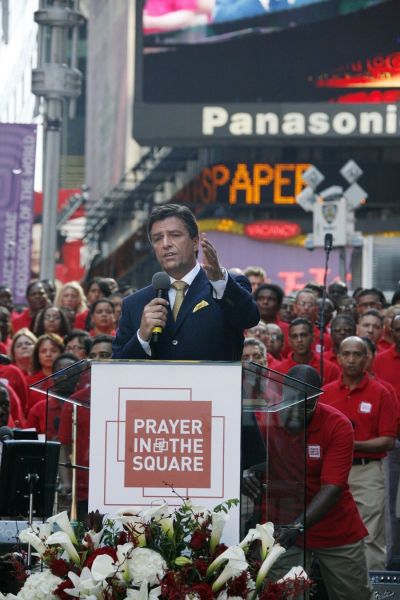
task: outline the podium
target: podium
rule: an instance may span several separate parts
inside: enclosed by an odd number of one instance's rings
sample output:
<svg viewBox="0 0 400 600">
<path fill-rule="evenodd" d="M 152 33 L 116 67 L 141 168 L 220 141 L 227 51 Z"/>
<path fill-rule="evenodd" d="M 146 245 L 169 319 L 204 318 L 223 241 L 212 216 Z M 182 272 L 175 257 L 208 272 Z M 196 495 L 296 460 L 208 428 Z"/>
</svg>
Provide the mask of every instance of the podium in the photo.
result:
<svg viewBox="0 0 400 600">
<path fill-rule="evenodd" d="M 240 498 L 240 503 L 232 512 L 224 539 L 227 544 L 237 543 L 249 528 L 268 520 L 278 526 L 287 524 L 304 511 L 305 501 L 306 457 L 305 418 L 306 400 L 321 394 L 319 389 L 253 363 L 130 361 L 105 360 L 101 361 L 81 361 L 31 386 L 47 395 L 48 415 L 48 438 L 55 437 L 73 455 L 67 468 L 74 476 L 75 500 L 79 501 L 88 493 L 89 509 L 111 514 L 126 506 L 147 507 L 163 497 L 172 507 L 180 504 L 183 498 L 190 497 L 194 505 L 213 507 L 230 498 Z M 249 474 L 255 475 L 259 482 L 259 495 L 250 496 L 244 482 Z M 58 432 L 54 427 L 55 419 L 59 420 Z"/>
</svg>

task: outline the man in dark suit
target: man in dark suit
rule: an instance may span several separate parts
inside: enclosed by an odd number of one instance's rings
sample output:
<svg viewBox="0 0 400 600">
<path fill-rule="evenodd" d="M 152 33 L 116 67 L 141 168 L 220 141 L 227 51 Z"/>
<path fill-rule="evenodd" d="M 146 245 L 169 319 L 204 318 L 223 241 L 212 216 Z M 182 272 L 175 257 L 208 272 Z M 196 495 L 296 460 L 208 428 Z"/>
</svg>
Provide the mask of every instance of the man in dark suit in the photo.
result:
<svg viewBox="0 0 400 600">
<path fill-rule="evenodd" d="M 122 359 L 201 360 L 224 361 L 240 361 L 243 347 L 243 331 L 259 322 L 259 311 L 252 297 L 250 283 L 245 276 L 232 277 L 219 263 L 216 250 L 204 234 L 199 234 L 197 223 L 192 212 L 185 206 L 170 204 L 154 208 L 148 223 L 149 238 L 157 259 L 161 266 L 170 277 L 171 287 L 168 292 L 168 300 L 157 297 L 152 286 L 141 289 L 124 300 L 116 338 L 113 347 L 113 358 Z M 157 343 L 152 344 L 152 334 L 155 327 L 161 327 L 163 331 L 159 336 Z M 203 254 L 203 266 L 196 261 L 200 246 Z"/>
</svg>

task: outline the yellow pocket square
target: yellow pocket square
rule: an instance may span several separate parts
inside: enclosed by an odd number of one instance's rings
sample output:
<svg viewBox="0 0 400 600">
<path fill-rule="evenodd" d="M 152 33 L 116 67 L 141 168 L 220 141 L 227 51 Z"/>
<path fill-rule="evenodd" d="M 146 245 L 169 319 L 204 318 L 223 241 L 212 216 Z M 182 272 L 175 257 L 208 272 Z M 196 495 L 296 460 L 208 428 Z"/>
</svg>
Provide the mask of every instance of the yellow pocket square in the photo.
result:
<svg viewBox="0 0 400 600">
<path fill-rule="evenodd" d="M 192 312 L 194 313 L 203 308 L 208 306 L 210 304 L 207 301 L 203 300 L 202 300 L 195 306 Z"/>
</svg>

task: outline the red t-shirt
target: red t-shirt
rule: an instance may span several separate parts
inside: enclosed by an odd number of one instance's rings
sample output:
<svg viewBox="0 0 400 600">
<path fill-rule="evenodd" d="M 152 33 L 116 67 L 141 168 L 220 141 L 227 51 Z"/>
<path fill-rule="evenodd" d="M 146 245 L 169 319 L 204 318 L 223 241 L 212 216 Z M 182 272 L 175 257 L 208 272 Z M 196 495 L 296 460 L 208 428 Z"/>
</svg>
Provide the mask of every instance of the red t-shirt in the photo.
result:
<svg viewBox="0 0 400 600">
<path fill-rule="evenodd" d="M 342 493 L 336 503 L 319 522 L 306 530 L 306 546 L 310 548 L 335 547 L 354 543 L 366 537 L 368 533 L 360 517 L 347 483 L 353 456 L 354 436 L 351 424 L 339 411 L 322 403 L 318 403 L 306 433 L 306 441 L 303 434 L 291 434 L 283 425 L 282 419 L 287 411 L 272 414 L 277 426 L 270 429 L 268 441 L 269 457 L 268 473 L 267 520 L 283 523 L 282 514 L 288 501 L 288 490 L 297 491 L 297 509 L 301 512 L 302 492 L 304 477 L 304 467 L 306 467 L 306 504 L 308 505 L 319 491 L 322 485 L 336 485 L 342 488 Z M 292 509 L 296 502 L 294 497 L 292 504 Z M 275 491 L 275 498 L 270 488 Z M 299 538 L 299 545 L 304 540 Z M 279 489 L 279 480 L 282 484 Z"/>
<path fill-rule="evenodd" d="M 28 395 L 28 387 L 25 378 L 19 368 L 12 364 L 7 365 L 0 365 L 0 379 L 7 382 L 14 390 L 19 397 L 24 415 L 28 414 L 27 413 Z"/>
<path fill-rule="evenodd" d="M 319 354 L 321 350 L 320 337 L 320 330 L 318 327 L 314 325 L 313 331 L 314 339 L 312 349 Z M 332 348 L 332 340 L 330 335 L 328 332 L 324 331 L 323 336 L 324 352 Z"/>
<path fill-rule="evenodd" d="M 398 398 L 400 399 L 400 353 L 396 351 L 394 344 L 385 352 L 380 353 L 375 357 L 374 366 L 374 371 L 376 375 L 392 384 L 395 389 Z"/>
<path fill-rule="evenodd" d="M 342 379 L 324 386 L 325 393 L 321 398 L 322 402 L 335 407 L 348 417 L 354 426 L 354 436 L 356 441 L 364 441 L 381 436 L 397 437 L 397 418 L 393 418 L 398 412 L 397 402 L 385 388 L 375 380 L 365 374 L 359 385 L 351 391 Z M 367 458 L 383 458 L 387 452 L 375 452 L 355 451 L 353 456 Z"/>
<path fill-rule="evenodd" d="M 41 400 L 34 405 L 29 412 L 27 422 L 27 427 L 35 428 L 38 433 L 42 434 L 46 434 L 46 438 L 49 440 L 57 440 L 60 420 L 61 411 L 64 403 L 53 397 L 48 396 L 47 427 L 47 432 L 46 429 L 46 407 L 47 401 L 44 395 L 42 400 Z"/>
<path fill-rule="evenodd" d="M 382 339 L 376 344 L 377 353 L 381 353 L 386 351 L 390 349 L 391 348 L 393 344 L 389 342 L 384 339 Z"/>
<path fill-rule="evenodd" d="M 26 307 L 20 314 L 16 313 L 12 314 L 11 319 L 11 327 L 14 334 L 22 328 L 26 327 L 30 329 L 32 324 L 32 319 L 29 307 Z"/>
<path fill-rule="evenodd" d="M 323 357 L 325 361 L 326 360 L 331 362 L 334 364 L 340 369 L 339 363 L 338 362 L 337 355 L 334 351 L 332 347 L 331 349 L 324 351 Z"/>
<path fill-rule="evenodd" d="M 328 383 L 337 380 L 340 376 L 340 371 L 338 367 L 331 362 L 324 359 L 323 362 L 324 379 L 324 383 Z M 281 372 L 286 374 L 291 368 L 299 364 L 293 358 L 293 351 L 285 360 L 280 363 L 277 370 Z M 310 361 L 306 363 L 314 368 L 320 373 L 320 359 L 318 355 L 313 351 Z"/>
<path fill-rule="evenodd" d="M 26 376 L 26 381 L 28 386 L 28 396 L 27 411 L 28 415 L 31 409 L 36 403 L 41 401 L 46 398 L 46 395 L 41 392 L 29 388 L 32 385 L 47 377 L 41 370 L 33 374 Z M 53 384 L 51 378 L 48 383 L 48 388 Z"/>
<path fill-rule="evenodd" d="M 90 422 L 90 408 L 78 406 L 77 411 L 77 436 L 76 459 L 77 464 L 83 466 L 89 466 Z M 71 446 L 72 442 L 72 417 L 73 405 L 69 403 L 64 403 L 61 412 L 58 436 L 59 441 L 64 445 Z M 89 471 L 77 469 L 77 495 L 78 501 L 88 500 L 89 475 Z M 86 402 L 89 406 L 90 400 L 90 385 L 87 385 L 73 394 L 70 398 Z"/>
<path fill-rule="evenodd" d="M 90 309 L 86 309 L 82 312 L 77 314 L 75 318 L 74 324 L 74 328 L 76 329 L 80 329 L 85 330 L 86 328 L 86 319 Z"/>
</svg>

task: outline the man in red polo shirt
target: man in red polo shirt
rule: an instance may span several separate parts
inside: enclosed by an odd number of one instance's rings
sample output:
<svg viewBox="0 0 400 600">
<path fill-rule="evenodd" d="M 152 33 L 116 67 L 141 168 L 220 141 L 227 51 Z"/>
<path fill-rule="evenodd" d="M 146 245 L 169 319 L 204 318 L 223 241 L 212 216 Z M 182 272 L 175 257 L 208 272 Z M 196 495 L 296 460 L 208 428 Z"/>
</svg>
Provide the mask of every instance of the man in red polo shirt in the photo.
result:
<svg viewBox="0 0 400 600">
<path fill-rule="evenodd" d="M 314 339 L 312 323 L 306 318 L 296 318 L 289 326 L 289 344 L 292 350 L 288 357 L 275 368 L 282 373 L 287 373 L 293 367 L 299 364 L 307 364 L 314 367 L 321 376 L 321 361 L 319 356 L 312 349 Z M 323 359 L 323 379 L 326 384 L 339 378 L 340 374 L 339 368 L 331 362 Z"/>
<path fill-rule="evenodd" d="M 345 338 L 356 334 L 356 325 L 354 319 L 349 315 L 343 314 L 339 314 L 332 320 L 331 327 L 331 332 L 332 348 L 324 353 L 324 359 L 332 362 L 336 365 L 338 365 L 337 355 L 341 343 Z"/>
<path fill-rule="evenodd" d="M 370 600 L 374 596 L 369 582 L 363 540 L 367 534 L 348 486 L 347 479 L 352 464 L 354 436 L 351 424 L 339 411 L 318 401 L 318 396 L 308 398 L 306 408 L 302 402 L 273 414 L 274 422 L 268 438 L 269 455 L 266 518 L 280 524 L 290 522 L 284 527 L 278 528 L 277 540 L 288 549 L 269 574 L 274 580 L 282 576 L 291 566 L 301 563 L 303 546 L 306 546 L 307 566 L 312 555 L 318 558 L 323 579 L 330 598 L 345 600 Z M 322 383 L 315 369 L 307 365 L 299 365 L 288 371 L 290 376 L 318 388 Z M 243 483 L 245 492 L 252 496 L 259 494 L 259 478 L 250 469 Z M 304 454 L 306 462 L 306 507 L 303 515 L 303 507 L 295 514 L 303 500 Z M 287 496 L 296 482 L 301 485 L 293 502 L 287 503 Z M 282 480 L 281 493 L 274 499 L 269 488 Z"/>
<path fill-rule="evenodd" d="M 397 402 L 384 387 L 366 373 L 367 357 L 366 345 L 361 338 L 353 336 L 343 340 L 339 348 L 338 361 L 342 368 L 342 379 L 325 386 L 324 402 L 336 408 L 349 418 L 354 428 L 354 457 L 349 479 L 350 488 L 369 533 L 366 543 L 367 561 L 369 570 L 385 570 L 386 551 L 385 544 L 385 523 L 384 519 L 385 501 L 384 476 L 382 460 L 394 444 L 397 431 L 397 418 L 392 417 L 397 414 Z"/>
<path fill-rule="evenodd" d="M 313 348 L 317 353 L 321 352 L 320 330 L 317 325 L 320 315 L 319 316 L 317 297 L 311 289 L 304 288 L 297 293 L 294 305 L 294 312 L 297 318 L 307 318 L 312 323 L 314 336 L 313 343 Z M 323 336 L 324 352 L 331 348 L 331 342 L 330 335 L 324 330 Z"/>
<path fill-rule="evenodd" d="M 362 314 L 359 318 L 357 326 L 357 335 L 360 337 L 368 337 L 375 345 L 377 353 L 384 351 L 380 344 L 384 329 L 384 320 L 380 312 L 375 309 L 370 309 Z"/>
<path fill-rule="evenodd" d="M 383 380 L 391 384 L 396 392 L 400 403 L 400 314 L 394 314 L 390 324 L 390 334 L 394 344 L 386 351 L 378 354 L 375 359 L 374 364 L 375 374 Z M 400 478 L 400 472 L 399 468 L 400 460 L 400 447 L 398 441 L 396 447 L 388 454 L 389 484 L 389 502 L 392 521 L 392 544 L 388 543 L 388 564 L 393 568 L 397 569 L 400 561 L 400 536 L 395 534 L 399 529 L 399 520 L 396 516 L 396 503 Z M 390 309 L 400 309 L 400 306 L 394 306 Z"/>
<path fill-rule="evenodd" d="M 395 315 L 391 322 L 391 335 L 394 343 L 390 349 L 381 353 L 376 356 L 374 366 L 375 372 L 379 377 L 392 384 L 396 391 L 397 395 L 400 401 L 400 315 Z"/>
</svg>

